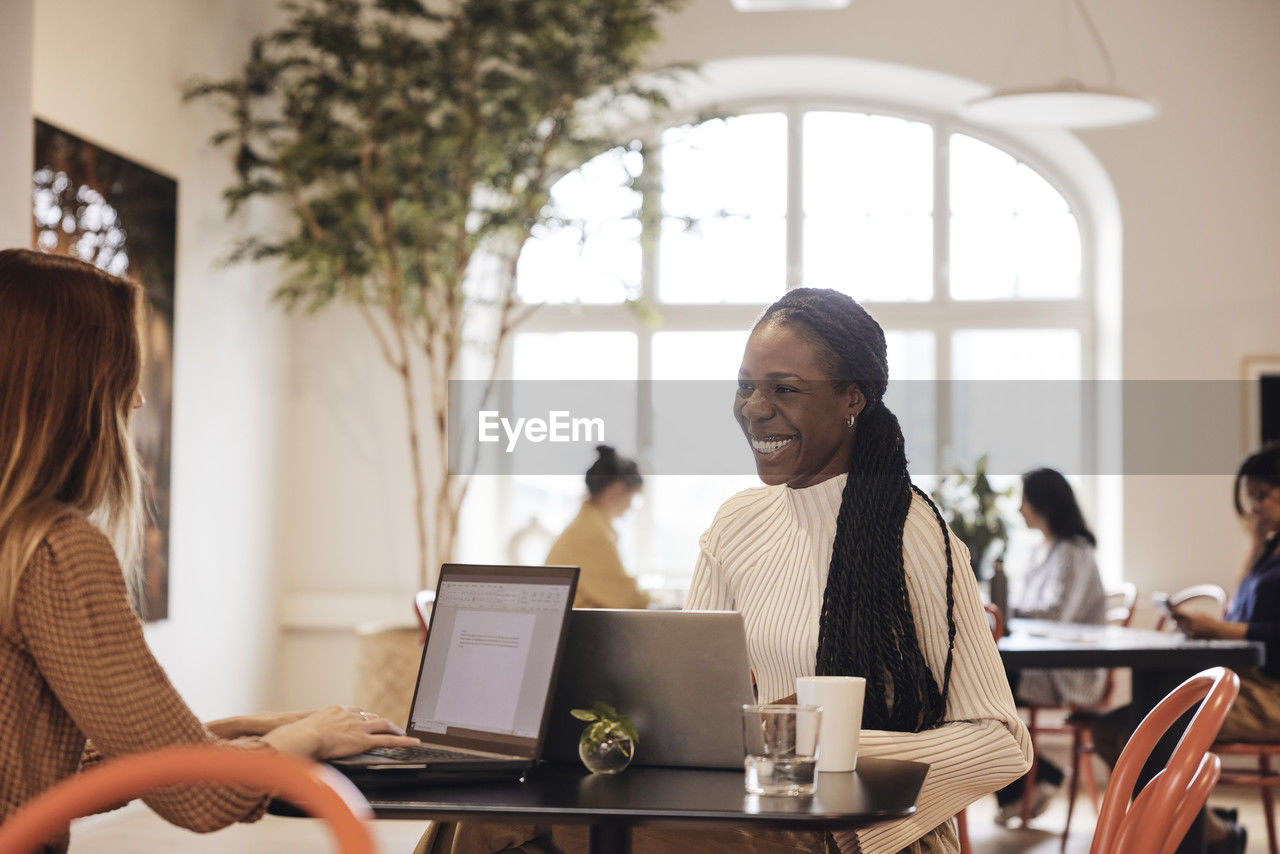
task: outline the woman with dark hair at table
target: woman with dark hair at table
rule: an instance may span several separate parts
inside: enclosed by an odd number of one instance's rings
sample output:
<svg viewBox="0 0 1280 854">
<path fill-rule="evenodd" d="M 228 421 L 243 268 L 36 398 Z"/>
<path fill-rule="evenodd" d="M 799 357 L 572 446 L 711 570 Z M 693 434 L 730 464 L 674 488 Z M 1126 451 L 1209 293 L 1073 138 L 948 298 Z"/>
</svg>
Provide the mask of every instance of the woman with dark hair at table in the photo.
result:
<svg viewBox="0 0 1280 854">
<path fill-rule="evenodd" d="M 1068 480 L 1055 469 L 1041 468 L 1023 474 L 1021 513 L 1028 527 L 1041 533 L 1045 541 L 1041 558 L 1024 576 L 1016 600 L 1011 603 L 1011 617 L 1100 625 L 1106 621 L 1106 596 L 1094 555 L 1096 540 L 1085 520 Z M 1098 703 L 1105 689 L 1105 668 L 1010 671 L 1009 676 L 1015 698 L 1023 703 L 1054 707 Z M 1064 778 L 1063 770 L 1041 755 L 1036 762 L 1036 791 L 1032 794 L 1031 817 L 1042 815 Z M 1020 778 L 996 793 L 998 805 L 997 822 L 1006 823 L 1020 813 L 1026 778 Z"/>
<path fill-rule="evenodd" d="M 142 288 L 78 260 L 18 249 L 0 251 L 0 566 L 0 766 L 0 822 L 41 792 L 97 761 L 181 744 L 216 744 L 245 751 L 272 751 L 322 759 L 353 754 L 377 745 L 406 746 L 418 743 L 375 714 L 337 706 L 314 713 L 258 714 L 201 724 L 183 701 L 152 654 L 128 599 L 125 567 L 136 567 L 142 527 L 139 469 L 130 429 L 133 411 L 145 404 L 139 387 L 143 355 L 138 328 L 142 304 Z M 145 801 L 168 822 L 204 832 L 262 816 L 271 793 L 240 786 L 212 784 L 168 787 L 147 795 Z M 70 839 L 65 833 L 44 844 L 44 854 L 66 851 Z"/>
<path fill-rule="evenodd" d="M 1265 665 L 1239 671 L 1240 691 L 1225 719 L 1219 737 L 1222 741 L 1274 742 L 1280 729 L 1280 442 L 1271 442 L 1245 458 L 1237 470 L 1233 488 L 1233 500 L 1236 513 L 1245 523 L 1250 542 L 1238 588 L 1224 617 L 1173 610 L 1170 614 L 1182 632 L 1192 638 L 1250 640 L 1265 643 Z M 1246 830 L 1235 822 L 1235 810 L 1211 810 L 1206 812 L 1205 832 L 1209 851 L 1215 854 L 1235 854 L 1246 851 Z M 1097 753 L 1113 766 L 1130 735 L 1128 706 L 1105 715 L 1092 727 Z"/>
</svg>

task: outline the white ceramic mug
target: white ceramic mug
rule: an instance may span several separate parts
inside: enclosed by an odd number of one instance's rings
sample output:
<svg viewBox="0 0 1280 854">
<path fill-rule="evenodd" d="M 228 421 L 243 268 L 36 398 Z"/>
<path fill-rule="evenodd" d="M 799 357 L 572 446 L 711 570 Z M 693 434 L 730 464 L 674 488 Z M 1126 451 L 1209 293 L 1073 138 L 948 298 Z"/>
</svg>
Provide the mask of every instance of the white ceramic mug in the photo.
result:
<svg viewBox="0 0 1280 854">
<path fill-rule="evenodd" d="M 822 772 L 848 772 L 856 769 L 859 738 L 861 729 L 866 680 L 862 677 L 826 676 L 797 677 L 797 703 L 822 706 L 823 712 L 819 742 L 817 771 Z"/>
</svg>

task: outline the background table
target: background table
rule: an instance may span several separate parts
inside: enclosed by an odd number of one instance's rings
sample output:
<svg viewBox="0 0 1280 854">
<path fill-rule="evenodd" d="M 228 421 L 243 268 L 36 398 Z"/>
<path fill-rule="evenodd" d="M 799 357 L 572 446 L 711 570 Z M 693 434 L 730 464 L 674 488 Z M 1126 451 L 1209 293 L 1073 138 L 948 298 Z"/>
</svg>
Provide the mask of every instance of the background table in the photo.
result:
<svg viewBox="0 0 1280 854">
<path fill-rule="evenodd" d="M 407 818 L 590 824 L 590 850 L 595 854 L 626 854 L 630 849 L 632 827 L 644 825 L 682 826 L 712 824 L 810 830 L 854 828 L 911 815 L 929 765 L 911 761 L 863 757 L 856 772 L 820 774 L 816 795 L 802 798 L 748 796 L 743 791 L 743 774 L 739 771 L 645 768 L 631 768 L 616 776 L 591 775 L 579 766 L 542 766 L 521 783 L 497 783 L 418 787 L 365 792 L 378 818 Z"/>
<path fill-rule="evenodd" d="M 1128 667 L 1132 674 L 1131 728 L 1135 728 L 1145 715 L 1182 681 L 1208 667 L 1224 666 L 1237 670 L 1257 666 L 1264 661 L 1264 647 L 1260 642 L 1225 640 L 1192 640 L 1175 632 L 1169 633 L 1112 626 L 1095 626 L 1017 619 L 1009 620 L 1010 634 L 998 642 L 1001 658 L 1008 669 L 1080 668 L 1085 667 Z M 1138 781 L 1142 786 L 1164 767 L 1191 716 L 1187 713 L 1156 746 Z M 1177 850 L 1182 854 L 1204 851 L 1203 821 L 1197 820 Z"/>
</svg>

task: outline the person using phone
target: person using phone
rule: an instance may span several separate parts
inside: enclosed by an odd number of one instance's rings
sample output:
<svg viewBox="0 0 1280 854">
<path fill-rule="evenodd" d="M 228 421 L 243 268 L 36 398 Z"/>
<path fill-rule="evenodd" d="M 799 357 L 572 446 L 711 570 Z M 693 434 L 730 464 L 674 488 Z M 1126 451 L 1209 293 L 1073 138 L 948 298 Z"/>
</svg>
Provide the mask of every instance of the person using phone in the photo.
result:
<svg viewBox="0 0 1280 854">
<path fill-rule="evenodd" d="M 1192 638 L 1258 640 L 1266 645 L 1266 665 L 1240 671 L 1240 693 L 1226 716 L 1220 735 L 1221 740 L 1273 742 L 1280 727 L 1280 443 L 1272 442 L 1246 457 L 1237 471 L 1233 493 L 1235 510 L 1244 523 L 1250 542 L 1240 583 L 1223 618 L 1171 608 L 1169 614 L 1183 633 Z M 1128 739 L 1128 707 L 1106 714 L 1092 728 L 1097 753 L 1113 766 Z M 1229 854 L 1246 851 L 1245 830 L 1229 818 L 1230 811 L 1209 811 L 1206 815 L 1206 836 L 1210 852 Z"/>
</svg>

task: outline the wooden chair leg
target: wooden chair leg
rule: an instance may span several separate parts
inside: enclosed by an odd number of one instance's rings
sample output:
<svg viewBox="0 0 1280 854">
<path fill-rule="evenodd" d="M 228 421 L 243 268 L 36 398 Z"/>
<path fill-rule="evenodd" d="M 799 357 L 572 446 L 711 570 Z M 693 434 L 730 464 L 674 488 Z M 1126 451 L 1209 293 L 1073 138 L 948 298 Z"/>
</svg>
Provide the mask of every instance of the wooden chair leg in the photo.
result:
<svg viewBox="0 0 1280 854">
<path fill-rule="evenodd" d="M 1277 844 L 1274 795 L 1270 786 L 1264 783 L 1260 788 L 1264 814 L 1266 822 L 1268 835 L 1268 845 L 1270 854 L 1280 854 Z M 1270 777 L 1272 773 L 1269 758 L 1266 754 L 1258 754 L 1260 777 L 1265 778 Z"/>
<path fill-rule="evenodd" d="M 1037 738 L 1037 710 L 1033 705 L 1029 710 L 1029 717 L 1028 728 L 1030 736 L 1032 749 L 1032 763 L 1024 779 L 1024 790 L 1022 799 L 1021 818 L 1021 823 L 1024 828 L 1029 824 L 1032 801 L 1034 795 L 1039 762 Z"/>
<path fill-rule="evenodd" d="M 1086 727 L 1082 732 L 1082 763 L 1085 782 L 1095 815 L 1100 812 L 1100 799 L 1095 771 L 1095 765 L 1092 758 L 1095 752 L 1091 734 Z"/>
<path fill-rule="evenodd" d="M 1081 770 L 1082 759 L 1086 758 L 1082 752 L 1083 731 L 1078 727 L 1073 727 L 1073 734 L 1070 773 L 1071 777 L 1068 796 L 1067 814 L 1061 837 L 1061 850 L 1065 852 L 1068 839 Z"/>
<path fill-rule="evenodd" d="M 958 812 L 955 816 L 956 827 L 960 850 L 960 854 L 971 854 L 971 849 L 967 826 L 967 807 Z"/>
</svg>

